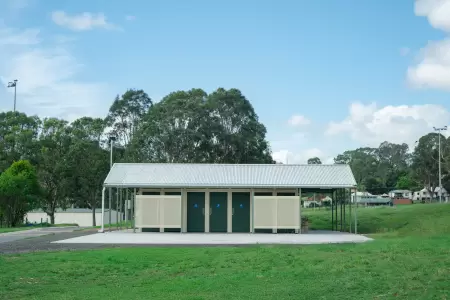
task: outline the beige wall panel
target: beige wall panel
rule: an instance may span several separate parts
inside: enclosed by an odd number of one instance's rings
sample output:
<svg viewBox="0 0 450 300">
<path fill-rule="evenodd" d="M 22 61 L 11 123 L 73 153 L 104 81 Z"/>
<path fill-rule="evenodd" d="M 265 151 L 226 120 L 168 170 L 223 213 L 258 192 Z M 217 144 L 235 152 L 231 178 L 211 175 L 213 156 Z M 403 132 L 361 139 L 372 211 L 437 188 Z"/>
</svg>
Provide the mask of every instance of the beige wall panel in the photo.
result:
<svg viewBox="0 0 450 300">
<path fill-rule="evenodd" d="M 181 196 L 164 196 L 160 201 L 160 214 L 161 212 L 160 218 L 161 226 L 165 228 L 182 228 L 181 207 Z"/>
<path fill-rule="evenodd" d="M 135 214 L 136 218 L 136 228 L 148 227 L 153 228 L 158 228 L 160 223 L 159 217 L 160 213 L 159 202 L 161 196 L 157 195 L 136 195 L 136 210 Z"/>
<path fill-rule="evenodd" d="M 291 228 L 298 229 L 299 227 L 300 214 L 299 207 L 299 196 L 277 196 L 277 228 L 282 229 L 293 229 Z"/>
<path fill-rule="evenodd" d="M 255 196 L 254 199 L 254 221 L 253 221 L 255 229 L 259 229 L 276 228 L 277 224 L 277 212 L 276 214 L 277 206 L 277 196 Z"/>
</svg>

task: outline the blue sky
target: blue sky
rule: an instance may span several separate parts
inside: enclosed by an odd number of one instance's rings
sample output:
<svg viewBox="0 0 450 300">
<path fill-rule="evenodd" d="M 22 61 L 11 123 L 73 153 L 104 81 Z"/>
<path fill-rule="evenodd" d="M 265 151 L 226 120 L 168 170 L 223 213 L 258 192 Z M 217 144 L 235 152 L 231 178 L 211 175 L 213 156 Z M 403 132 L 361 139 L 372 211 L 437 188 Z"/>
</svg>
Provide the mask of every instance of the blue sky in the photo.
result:
<svg viewBox="0 0 450 300">
<path fill-rule="evenodd" d="M 328 163 L 339 152 L 361 146 L 375 146 L 384 141 L 412 143 L 435 126 L 450 125 L 450 0 L 394 1 L 390 0 L 362 1 L 353 0 L 289 1 L 248 0 L 244 1 L 172 0 L 132 1 L 0 0 L 4 8 L 0 14 L 0 110 L 10 110 L 12 106 L 12 89 L 5 89 L 9 80 L 18 78 L 18 109 L 27 113 L 73 119 L 83 115 L 104 116 L 115 95 L 122 93 L 128 88 L 143 88 L 155 101 L 175 90 L 201 88 L 209 92 L 219 87 L 239 88 L 253 104 L 262 122 L 266 125 L 275 158 L 284 162 L 303 162 L 311 156 L 318 156 Z"/>
</svg>

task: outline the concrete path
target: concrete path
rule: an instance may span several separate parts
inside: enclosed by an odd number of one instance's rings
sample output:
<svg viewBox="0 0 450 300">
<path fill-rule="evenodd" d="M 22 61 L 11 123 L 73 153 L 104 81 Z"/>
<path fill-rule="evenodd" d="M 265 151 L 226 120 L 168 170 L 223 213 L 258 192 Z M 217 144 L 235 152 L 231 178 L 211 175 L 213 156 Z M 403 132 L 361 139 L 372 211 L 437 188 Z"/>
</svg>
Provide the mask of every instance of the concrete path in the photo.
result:
<svg viewBox="0 0 450 300">
<path fill-rule="evenodd" d="M 116 245 L 120 244 L 139 245 L 240 245 L 263 244 L 314 244 L 347 243 L 360 243 L 373 240 L 367 237 L 348 233 L 332 232 L 322 232 L 303 234 L 261 234 L 239 233 L 156 233 L 143 233 L 121 232 L 105 232 L 52 242 L 60 244 L 111 244 Z"/>
<path fill-rule="evenodd" d="M 5 243 L 25 239 L 46 235 L 58 233 L 69 232 L 79 229 L 79 227 L 75 226 L 70 226 L 66 227 L 43 227 L 35 228 L 28 230 L 24 230 L 5 233 L 0 233 L 0 243 Z"/>
</svg>

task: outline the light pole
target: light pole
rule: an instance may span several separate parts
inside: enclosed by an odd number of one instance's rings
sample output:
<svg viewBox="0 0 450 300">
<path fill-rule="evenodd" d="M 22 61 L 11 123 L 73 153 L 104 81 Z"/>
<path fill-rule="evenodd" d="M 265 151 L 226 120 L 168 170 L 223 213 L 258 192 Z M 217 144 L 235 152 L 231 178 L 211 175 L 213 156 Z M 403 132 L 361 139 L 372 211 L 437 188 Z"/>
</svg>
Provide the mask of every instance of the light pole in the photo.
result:
<svg viewBox="0 0 450 300">
<path fill-rule="evenodd" d="M 13 110 L 15 113 L 16 109 L 16 89 L 18 80 L 16 79 L 11 82 L 9 82 L 7 87 L 10 88 L 14 87 L 14 110 Z"/>
<path fill-rule="evenodd" d="M 434 130 L 438 132 L 438 148 L 439 146 L 438 155 L 439 174 L 439 201 L 441 204 L 442 200 L 442 185 L 441 162 L 441 131 L 445 131 L 447 130 L 447 126 L 443 126 L 445 127 L 439 128 L 433 127 Z"/>
<path fill-rule="evenodd" d="M 113 149 L 116 138 L 115 136 L 111 136 L 109 137 L 110 151 L 110 170 L 112 169 L 113 163 Z M 112 191 L 111 187 L 107 188 L 109 189 L 109 231 L 111 231 L 111 211 Z"/>
</svg>

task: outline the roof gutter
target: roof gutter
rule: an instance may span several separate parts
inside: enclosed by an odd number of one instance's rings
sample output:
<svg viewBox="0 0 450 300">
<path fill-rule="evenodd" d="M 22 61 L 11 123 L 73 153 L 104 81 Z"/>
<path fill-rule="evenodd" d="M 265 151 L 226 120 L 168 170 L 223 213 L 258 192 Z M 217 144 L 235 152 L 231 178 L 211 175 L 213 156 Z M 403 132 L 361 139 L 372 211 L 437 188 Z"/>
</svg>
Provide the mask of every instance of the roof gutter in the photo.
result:
<svg viewBox="0 0 450 300">
<path fill-rule="evenodd" d="M 356 185 L 326 185 L 328 186 L 320 185 L 165 185 L 143 184 L 136 184 L 114 183 L 104 184 L 104 187 L 117 188 L 164 188 L 179 189 L 183 188 L 196 189 L 227 189 L 231 188 L 240 189 L 263 188 L 276 188 L 281 189 L 304 188 L 326 189 L 341 188 L 356 188 Z"/>
</svg>

